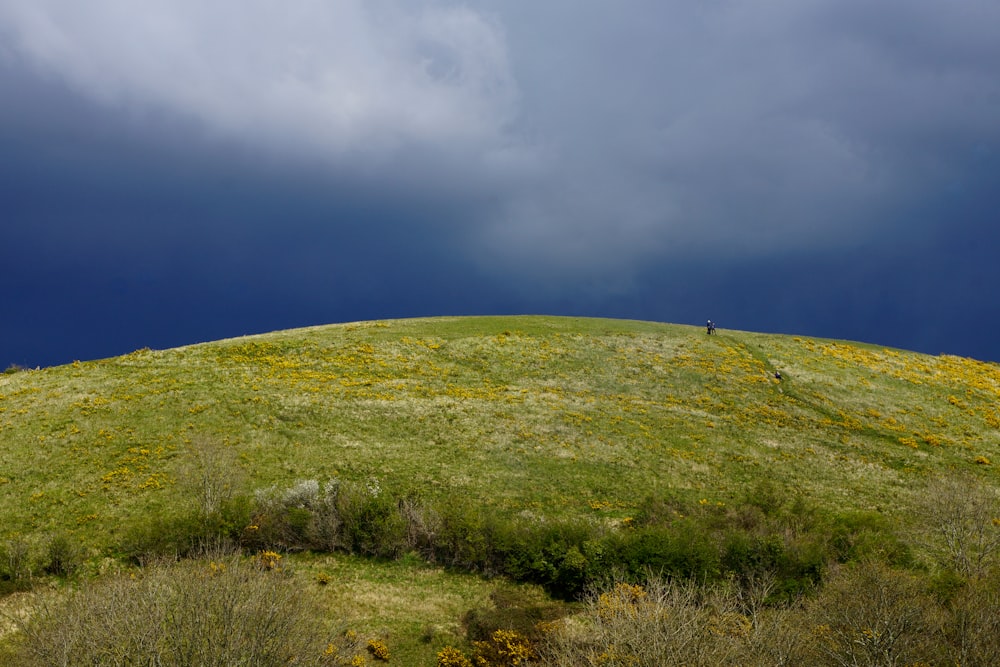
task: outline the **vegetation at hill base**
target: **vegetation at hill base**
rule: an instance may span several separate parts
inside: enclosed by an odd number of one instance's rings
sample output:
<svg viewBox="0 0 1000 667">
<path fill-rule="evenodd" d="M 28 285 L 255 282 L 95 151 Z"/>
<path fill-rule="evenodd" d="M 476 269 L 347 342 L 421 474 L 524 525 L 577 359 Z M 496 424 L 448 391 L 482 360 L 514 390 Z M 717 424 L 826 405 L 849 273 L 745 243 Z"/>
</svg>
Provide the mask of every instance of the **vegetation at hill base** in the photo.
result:
<svg viewBox="0 0 1000 667">
<path fill-rule="evenodd" d="M 8 664 L 48 664 L 777 665 L 988 665 L 1000 660 L 1000 476 L 1000 366 L 952 356 L 937 357 L 849 342 L 724 330 L 710 337 L 701 328 L 647 322 L 541 317 L 430 318 L 321 326 L 0 375 L 0 660 Z"/>
</svg>

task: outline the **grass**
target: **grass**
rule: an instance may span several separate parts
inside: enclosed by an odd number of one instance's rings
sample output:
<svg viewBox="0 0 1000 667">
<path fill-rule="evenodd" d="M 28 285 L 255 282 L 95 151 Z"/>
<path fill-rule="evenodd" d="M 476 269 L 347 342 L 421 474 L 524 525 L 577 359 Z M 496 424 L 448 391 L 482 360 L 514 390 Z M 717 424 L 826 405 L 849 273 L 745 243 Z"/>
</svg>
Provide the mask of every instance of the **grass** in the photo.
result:
<svg viewBox="0 0 1000 667">
<path fill-rule="evenodd" d="M 308 479 L 377 480 L 382 487 L 434 499 L 457 495 L 491 513 L 615 522 L 631 516 L 648 494 L 669 492 L 689 500 L 731 504 L 760 479 L 776 480 L 832 511 L 875 511 L 905 523 L 926 479 L 940 472 L 963 470 L 994 489 L 1000 488 L 1000 366 L 956 357 L 937 357 L 846 342 L 725 330 L 709 338 L 702 328 L 636 321 L 541 317 L 474 317 L 381 321 L 307 328 L 159 351 L 142 350 L 120 357 L 0 376 L 0 539 L 67 535 L 94 562 L 112 555 L 125 530 L 151 514 L 193 503 L 191 476 L 203 463 L 197 450 L 209 441 L 226 453 L 233 479 L 253 490 Z M 355 576 L 370 587 L 394 567 L 402 583 L 381 587 L 385 602 L 359 597 L 359 603 L 398 637 L 438 625 L 453 634 L 456 608 L 474 605 L 484 592 L 475 584 L 418 567 L 302 559 L 306 569 Z M 426 609 L 421 591 L 430 580 L 466 590 Z"/>
<path fill-rule="evenodd" d="M 906 512 L 916 480 L 938 470 L 962 468 L 995 484 L 994 469 L 975 460 L 1000 461 L 1000 367 L 953 357 L 935 357 L 837 342 L 730 331 L 709 338 L 698 328 L 640 322 L 526 317 L 407 320 L 317 327 L 162 351 L 143 350 L 122 357 L 0 377 L 0 482 L 6 534 L 65 530 L 98 550 L 132 517 L 181 502 L 179 481 L 196 439 L 213 438 L 231 448 L 253 487 L 291 483 L 298 479 L 378 479 L 383 486 L 435 494 L 462 492 L 472 501 L 506 512 L 546 512 L 563 516 L 626 515 L 643 495 L 663 488 L 720 502 L 735 497 L 750 480 L 774 477 L 828 506 Z"/>
<path fill-rule="evenodd" d="M 304 554 L 294 559 L 294 572 L 302 587 L 318 594 L 324 608 L 341 611 L 349 630 L 366 639 L 381 639 L 391 647 L 394 664 L 433 664 L 435 654 L 445 646 L 463 646 L 466 642 L 460 620 L 469 609 L 489 606 L 494 584 L 477 577 L 452 573 L 412 560 L 385 562 L 345 556 Z"/>
</svg>

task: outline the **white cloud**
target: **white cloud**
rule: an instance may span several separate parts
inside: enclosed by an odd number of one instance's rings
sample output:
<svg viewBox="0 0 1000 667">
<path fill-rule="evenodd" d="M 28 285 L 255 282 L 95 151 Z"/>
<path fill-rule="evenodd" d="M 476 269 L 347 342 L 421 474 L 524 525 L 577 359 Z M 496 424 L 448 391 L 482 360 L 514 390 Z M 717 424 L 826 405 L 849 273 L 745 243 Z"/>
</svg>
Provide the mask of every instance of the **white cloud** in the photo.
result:
<svg viewBox="0 0 1000 667">
<path fill-rule="evenodd" d="M 152 0 L 134 3 L 117 0 L 3 0 L 0 4 L 0 31 L 12 44 L 11 50 L 95 100 L 115 107 L 164 109 L 201 122 L 208 131 L 254 145 L 342 157 L 373 153 L 386 157 L 401 145 L 455 145 L 487 150 L 502 144 L 504 127 L 517 113 L 517 88 L 509 67 L 504 34 L 495 20 L 467 8 L 436 2 L 415 4 L 398 0 L 299 0 L 289 3 L 270 0 Z"/>
</svg>

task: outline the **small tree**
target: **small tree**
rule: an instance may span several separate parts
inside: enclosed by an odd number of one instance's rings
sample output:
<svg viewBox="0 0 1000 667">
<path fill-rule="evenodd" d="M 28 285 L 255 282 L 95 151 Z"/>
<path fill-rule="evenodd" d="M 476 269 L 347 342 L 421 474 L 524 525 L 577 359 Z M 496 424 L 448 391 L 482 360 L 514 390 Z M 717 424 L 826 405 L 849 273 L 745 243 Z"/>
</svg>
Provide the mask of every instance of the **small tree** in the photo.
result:
<svg viewBox="0 0 1000 667">
<path fill-rule="evenodd" d="M 920 581 L 911 574 L 894 570 L 876 561 L 867 561 L 836 573 L 808 609 L 808 616 L 816 624 L 814 630 L 817 640 L 817 658 L 815 663 L 845 667 L 869 666 L 890 667 L 915 664 L 928 658 L 935 650 L 935 640 L 940 636 L 935 621 L 935 604 Z"/>
<path fill-rule="evenodd" d="M 950 663 L 966 667 L 994 667 L 1000 655 L 1000 572 L 994 572 L 992 577 L 985 577 L 973 584 L 967 584 L 950 602 L 944 629 L 950 652 Z"/>
<path fill-rule="evenodd" d="M 919 504 L 920 524 L 917 538 L 940 567 L 948 568 L 968 579 L 979 578 L 992 567 L 998 564 L 1000 557 L 1000 499 L 994 491 L 983 486 L 970 477 L 957 475 L 933 479 L 928 485 Z"/>
<path fill-rule="evenodd" d="M 180 472 L 180 485 L 193 501 L 201 518 L 206 521 L 219 515 L 227 503 L 243 490 L 244 480 L 243 470 L 239 462 L 235 448 L 215 438 L 204 435 L 197 435 L 192 440 L 187 452 L 185 463 Z"/>
</svg>

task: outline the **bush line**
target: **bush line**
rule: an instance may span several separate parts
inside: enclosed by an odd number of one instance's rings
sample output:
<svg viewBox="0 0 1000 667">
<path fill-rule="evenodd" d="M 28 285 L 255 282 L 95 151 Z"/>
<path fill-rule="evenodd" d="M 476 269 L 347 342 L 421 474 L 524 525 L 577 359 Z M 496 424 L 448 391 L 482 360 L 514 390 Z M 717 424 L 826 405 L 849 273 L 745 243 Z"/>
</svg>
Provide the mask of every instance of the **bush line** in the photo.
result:
<svg viewBox="0 0 1000 667">
<path fill-rule="evenodd" d="M 122 555 L 136 562 L 189 555 L 223 542 L 251 550 L 338 552 L 391 560 L 413 553 L 425 561 L 455 569 L 541 585 L 553 597 L 565 600 L 581 599 L 585 592 L 610 581 L 626 580 L 641 583 L 651 575 L 706 584 L 726 580 L 749 580 L 765 575 L 775 580 L 774 597 L 789 599 L 817 587 L 830 563 L 844 563 L 874 554 L 890 564 L 906 564 L 911 559 L 908 547 L 894 534 L 886 518 L 876 514 L 822 515 L 802 500 L 785 501 L 769 486 L 757 487 L 734 507 L 686 503 L 671 497 L 649 497 L 634 518 L 625 521 L 549 520 L 504 517 L 456 497 L 430 502 L 415 494 L 396 494 L 382 489 L 373 481 L 363 484 L 306 480 L 287 488 L 270 488 L 249 496 L 231 498 L 213 511 L 153 517 L 131 528 L 121 546 Z"/>
</svg>

